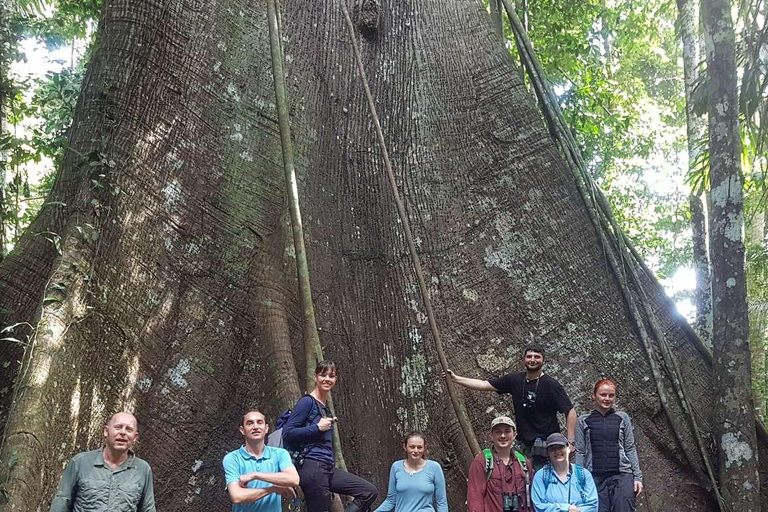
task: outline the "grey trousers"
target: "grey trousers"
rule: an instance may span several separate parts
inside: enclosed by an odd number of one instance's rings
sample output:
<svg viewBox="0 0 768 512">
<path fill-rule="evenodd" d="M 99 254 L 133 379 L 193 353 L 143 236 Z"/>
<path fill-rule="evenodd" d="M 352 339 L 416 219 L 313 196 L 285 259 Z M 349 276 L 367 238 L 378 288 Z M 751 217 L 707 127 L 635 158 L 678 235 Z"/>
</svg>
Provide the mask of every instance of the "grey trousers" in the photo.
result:
<svg viewBox="0 0 768 512">
<path fill-rule="evenodd" d="M 599 501 L 598 512 L 635 512 L 634 476 L 630 473 L 620 473 L 611 475 L 593 475 L 594 480 L 598 491 L 598 497 Z"/>
</svg>

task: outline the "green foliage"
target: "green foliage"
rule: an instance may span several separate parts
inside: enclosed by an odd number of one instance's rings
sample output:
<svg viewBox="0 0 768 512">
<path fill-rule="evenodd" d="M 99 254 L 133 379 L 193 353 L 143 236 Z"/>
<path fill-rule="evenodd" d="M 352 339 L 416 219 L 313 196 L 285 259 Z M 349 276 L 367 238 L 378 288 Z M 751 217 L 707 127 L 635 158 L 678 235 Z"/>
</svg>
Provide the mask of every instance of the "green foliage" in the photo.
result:
<svg viewBox="0 0 768 512">
<path fill-rule="evenodd" d="M 559 98 L 566 119 L 594 176 L 614 208 L 616 217 L 644 257 L 662 278 L 671 276 L 680 266 L 690 266 L 692 261 L 690 217 L 688 194 L 704 194 L 709 188 L 707 139 L 694 142 L 700 149 L 694 172 L 687 174 L 687 142 L 685 132 L 685 101 L 680 43 L 676 31 L 677 11 L 675 2 L 668 0 L 649 0 L 645 2 L 625 2 L 606 0 L 586 0 L 578 2 L 558 2 L 554 0 L 528 0 L 526 13 L 518 12 L 528 23 L 528 30 L 546 74 Z M 768 21 L 768 3 L 745 0 L 740 4 L 739 61 L 743 76 L 741 91 L 743 160 L 744 164 L 747 222 L 766 211 L 766 127 L 763 121 L 768 113 Z M 697 112 L 706 113 L 706 73 L 694 90 Z M 749 268 L 756 269 L 766 261 L 760 255 L 761 242 L 747 247 Z M 507 30 L 508 46 L 515 55 L 514 41 Z"/>
<path fill-rule="evenodd" d="M 632 185 L 609 184 L 603 187 L 608 190 L 607 197 L 614 210 L 614 215 L 624 231 L 629 235 L 636 247 L 641 248 L 645 261 L 655 269 L 657 276 L 661 279 L 669 278 L 682 266 L 689 265 L 693 258 L 690 231 L 691 218 L 686 193 L 680 190 L 667 193 L 660 193 L 652 189 L 642 175 L 643 169 L 635 169 L 635 179 Z"/>
<path fill-rule="evenodd" d="M 581 146 L 586 161 L 590 162 L 596 177 L 624 172 L 626 159 L 648 157 L 665 135 L 658 130 L 666 125 L 680 126 L 684 105 L 681 101 L 681 82 L 676 60 L 674 25 L 670 20 L 674 20 L 674 4 L 657 0 L 639 3 L 618 2 L 612 6 L 600 1 L 558 2 L 551 0 L 533 0 L 528 3 L 529 33 L 550 81 L 559 95 L 565 116 Z M 657 115 L 661 122 L 650 125 L 645 122 L 649 115 Z"/>
<path fill-rule="evenodd" d="M 6 181 L 0 204 L 0 228 L 4 239 L 3 250 L 8 251 L 35 217 L 52 186 L 61 157 L 67 144 L 67 131 L 71 124 L 83 79 L 85 58 L 77 62 L 70 58 L 69 66 L 56 73 L 50 72 L 41 79 L 12 79 L 9 66 L 14 62 L 26 62 L 26 56 L 18 50 L 18 42 L 25 37 L 32 37 L 44 43 L 48 50 L 69 45 L 73 45 L 79 40 L 86 39 L 101 8 L 101 0 L 58 0 L 53 3 L 24 0 L 17 3 L 17 9 L 11 17 L 1 19 L 3 53 L 1 82 L 3 95 L 0 99 L 5 117 L 4 131 L 0 135 L 0 151 L 4 157 L 0 162 L 0 176 L 6 176 Z M 46 170 L 42 175 L 30 176 L 30 164 L 45 164 Z"/>
<path fill-rule="evenodd" d="M 768 22 L 765 17 L 768 13 L 768 4 L 761 2 L 741 2 L 738 23 L 741 29 L 737 31 L 737 64 L 740 70 L 741 80 L 739 92 L 739 122 L 742 156 L 742 169 L 745 175 L 745 192 L 749 194 L 755 185 L 763 189 L 768 163 L 768 75 Z M 700 158 L 695 167 L 686 179 L 696 193 L 700 194 L 709 189 L 709 165 L 708 140 L 696 141 L 697 146 L 702 149 Z M 708 105 L 706 64 L 704 61 L 694 97 L 694 111 L 701 115 L 706 115 Z M 748 216 L 750 207 L 765 211 L 766 203 L 761 199 L 755 203 L 745 202 Z"/>
<path fill-rule="evenodd" d="M 7 240 L 14 244 L 34 218 L 51 188 L 59 162 L 67 143 L 67 131 L 71 123 L 82 80 L 82 70 L 65 69 L 58 73 L 50 73 L 40 80 L 17 84 L 14 95 L 7 103 L 7 121 L 12 131 L 0 134 L 0 149 L 6 157 L 2 164 L 10 180 L 6 185 L 4 206 L 0 214 L 4 221 Z M 53 167 L 33 181 L 30 180 L 28 164 L 32 163 L 39 164 L 46 157 L 52 161 Z M 23 90 L 34 91 L 31 99 L 25 99 Z"/>
<path fill-rule="evenodd" d="M 103 4 L 102 0 L 55 0 L 51 2 L 45 2 L 45 8 L 41 10 L 37 9 L 27 9 L 23 20 L 24 36 L 36 38 L 45 43 L 47 49 L 52 50 L 68 44 L 77 39 L 85 39 L 88 35 L 88 28 L 99 16 Z M 39 0 L 32 0 L 35 4 Z"/>
<path fill-rule="evenodd" d="M 675 31 L 676 5 L 670 0 L 649 0 L 645 2 L 623 2 L 603 0 L 586 0 L 578 2 L 560 2 L 553 0 L 527 0 L 527 13 L 517 13 L 528 19 L 528 31 L 548 79 L 559 98 L 561 107 L 594 177 L 603 189 L 616 210 L 616 217 L 649 263 L 663 276 L 671 275 L 677 266 L 690 262 L 692 254 L 687 206 L 687 191 L 680 189 L 685 170 L 685 105 L 681 67 L 678 62 L 679 52 Z M 507 31 L 508 46 L 515 55 L 515 46 L 511 33 Z M 653 184 L 654 180 L 666 182 L 666 187 Z"/>
<path fill-rule="evenodd" d="M 83 69 L 72 70 L 65 69 L 58 73 L 48 73 L 44 79 L 38 82 L 35 92 L 30 105 L 36 117 L 40 122 L 33 130 L 33 142 L 42 154 L 52 158 L 58 163 L 58 159 L 61 155 L 66 144 L 66 133 L 72 121 L 83 78 Z"/>
</svg>

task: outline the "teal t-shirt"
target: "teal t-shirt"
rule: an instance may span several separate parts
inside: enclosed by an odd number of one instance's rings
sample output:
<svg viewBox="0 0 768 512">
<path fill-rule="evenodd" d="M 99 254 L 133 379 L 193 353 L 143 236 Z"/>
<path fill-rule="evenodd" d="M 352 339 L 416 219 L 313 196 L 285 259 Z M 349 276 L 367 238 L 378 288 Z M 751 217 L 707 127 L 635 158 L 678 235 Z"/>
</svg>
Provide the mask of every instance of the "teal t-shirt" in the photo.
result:
<svg viewBox="0 0 768 512">
<path fill-rule="evenodd" d="M 289 454 L 285 449 L 269 446 L 265 446 L 261 457 L 257 458 L 246 451 L 244 445 L 238 449 L 229 453 L 222 459 L 227 487 L 231 482 L 238 482 L 241 475 L 254 472 L 267 472 L 274 473 L 281 472 L 286 468 L 293 465 Z M 232 512 L 281 512 L 281 496 L 277 494 L 271 494 L 255 502 L 244 504 L 233 504 Z M 266 482 L 255 480 L 248 483 L 248 488 L 264 488 L 273 485 Z"/>
</svg>

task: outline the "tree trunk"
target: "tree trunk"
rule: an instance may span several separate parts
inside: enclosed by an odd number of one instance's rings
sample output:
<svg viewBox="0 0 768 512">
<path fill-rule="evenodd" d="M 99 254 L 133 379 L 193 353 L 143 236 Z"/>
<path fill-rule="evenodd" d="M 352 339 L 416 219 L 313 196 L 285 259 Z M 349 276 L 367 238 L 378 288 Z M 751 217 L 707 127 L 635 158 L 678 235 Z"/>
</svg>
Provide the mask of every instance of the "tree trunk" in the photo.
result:
<svg viewBox="0 0 768 512">
<path fill-rule="evenodd" d="M 606 0 L 601 0 L 602 12 L 600 16 L 602 45 L 603 45 L 603 56 L 605 60 L 604 72 L 605 72 L 607 78 L 612 79 L 614 74 L 614 64 L 612 38 L 612 31 L 618 28 L 614 26 L 611 26 L 608 14 L 610 12 L 608 8 Z"/>
<path fill-rule="evenodd" d="M 10 14 L 7 0 L 0 0 L 0 135 L 5 135 L 7 130 L 6 121 L 6 105 L 8 101 L 8 89 L 10 85 L 10 50 L 15 44 L 13 32 L 10 25 Z M 5 188 L 7 173 L 6 153 L 0 150 L 0 262 L 2 262 L 6 252 L 5 218 L 6 200 Z"/>
<path fill-rule="evenodd" d="M 701 149 L 697 144 L 704 136 L 706 127 L 705 119 L 694 113 L 693 94 L 695 86 L 699 78 L 700 52 L 700 39 L 697 29 L 699 18 L 697 1 L 693 0 L 677 0 L 678 17 L 677 24 L 682 45 L 686 115 L 686 125 L 689 172 L 693 171 L 701 153 Z M 696 313 L 693 327 L 706 345 L 711 349 L 712 317 L 710 266 L 707 242 L 707 219 L 703 201 L 698 195 L 691 194 L 689 201 L 691 216 L 693 255 L 693 262 L 696 279 L 696 287 L 694 294 Z"/>
<path fill-rule="evenodd" d="M 747 267 L 748 284 L 747 289 L 749 312 L 749 341 L 751 354 L 752 386 L 755 414 L 758 419 L 765 422 L 768 415 L 766 402 L 768 395 L 768 390 L 766 386 L 766 331 L 768 327 L 768 309 L 766 305 L 765 295 L 762 290 L 768 277 L 768 272 L 764 265 L 756 262 Z M 745 233 L 746 237 L 746 247 L 757 252 L 764 251 L 766 246 L 766 232 L 768 228 L 766 221 L 766 213 L 762 211 L 755 211 L 750 217 Z"/>
<path fill-rule="evenodd" d="M 171 0 L 160 6 L 150 0 L 108 0 L 72 130 L 69 152 L 47 206 L 0 268 L 0 308 L 3 323 L 33 322 L 32 345 L 19 373 L 20 349 L 0 345 L 0 390 L 19 378 L 13 412 L 0 415 L 7 428 L 1 458 L 21 454 L 7 481 L 12 510 L 45 509 L 65 462 L 76 452 L 100 444 L 99 421 L 118 408 L 135 411 L 142 429 L 139 454 L 153 464 L 159 510 L 209 511 L 229 508 L 221 468 L 222 456 L 242 443 L 237 428 L 243 408 L 257 403 L 272 420 L 299 397 L 299 375 L 305 374 L 293 247 L 290 239 L 266 27 L 266 5 L 222 0 Z M 633 416 L 646 482 L 645 502 L 649 510 L 713 510 L 698 460 L 687 465 L 691 433 L 677 440 L 658 398 L 645 352 L 582 200 L 509 56 L 480 7 L 462 0 L 380 0 L 375 24 L 359 24 L 363 57 L 427 279 L 449 361 L 459 374 L 483 377 L 518 369 L 522 346 L 534 340 L 547 348 L 549 373 L 563 383 L 580 411 L 589 406 L 593 381 L 608 375 L 619 385 L 621 405 Z M 445 467 L 451 508 L 464 506 L 469 449 L 449 404 L 353 58 L 338 0 L 287 1 L 282 14 L 295 159 L 318 326 L 325 356 L 339 362 L 341 379 L 334 395 L 347 465 L 385 491 L 390 463 L 402 455 L 400 436 L 410 429 L 427 430 L 431 456 Z M 670 311 L 662 291 L 649 282 L 646 292 L 673 347 L 699 419 L 713 418 L 711 362 Z M 495 414 L 512 410 L 509 396 L 465 392 L 464 400 L 475 430 L 488 445 L 488 424 Z M 673 402 L 669 414 L 680 421 L 683 411 Z M 715 422 L 702 421 L 708 436 Z"/>
<path fill-rule="evenodd" d="M 751 367 L 744 253 L 743 181 L 740 165 L 740 140 L 738 128 L 738 96 L 734 33 L 729 2 L 724 0 L 702 0 L 707 54 L 709 139 L 712 210 L 711 215 L 710 245 L 712 258 L 713 346 L 716 399 L 716 426 L 720 483 L 724 499 L 730 510 L 759 512 L 760 508 L 759 480 L 757 455 L 754 451 L 756 433 L 751 387 Z"/>
<path fill-rule="evenodd" d="M 693 326 L 696 332 L 706 346 L 710 349 L 712 348 L 712 324 L 713 320 L 712 309 L 711 270 L 710 266 L 708 242 L 707 215 L 704 201 L 698 195 L 693 194 L 689 195 L 689 206 L 691 213 L 693 256 L 693 262 L 696 280 L 696 287 L 694 291 L 694 299 L 696 311 Z M 689 135 L 689 157 L 698 151 L 691 151 L 690 132 Z"/>
<path fill-rule="evenodd" d="M 759 307 L 750 313 L 749 322 L 749 341 L 751 353 L 752 387 L 754 403 L 754 409 L 756 418 L 764 422 L 768 416 L 768 412 L 766 398 L 767 393 L 766 386 L 766 329 L 768 329 L 768 316 L 764 307 Z"/>
</svg>

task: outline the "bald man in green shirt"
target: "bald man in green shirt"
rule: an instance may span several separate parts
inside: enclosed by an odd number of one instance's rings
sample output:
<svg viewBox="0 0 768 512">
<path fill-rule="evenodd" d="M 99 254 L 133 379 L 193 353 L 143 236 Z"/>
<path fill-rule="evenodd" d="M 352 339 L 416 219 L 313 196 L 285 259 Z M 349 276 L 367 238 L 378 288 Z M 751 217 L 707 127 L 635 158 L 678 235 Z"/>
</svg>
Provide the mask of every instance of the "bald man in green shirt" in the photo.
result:
<svg viewBox="0 0 768 512">
<path fill-rule="evenodd" d="M 121 412 L 112 416 L 103 429 L 105 444 L 102 449 L 79 453 L 69 463 L 62 477 L 49 512 L 156 512 L 153 488 L 153 478 L 151 469 L 146 462 L 136 457 L 132 449 L 138 437 L 137 419 L 130 413 Z"/>
</svg>

